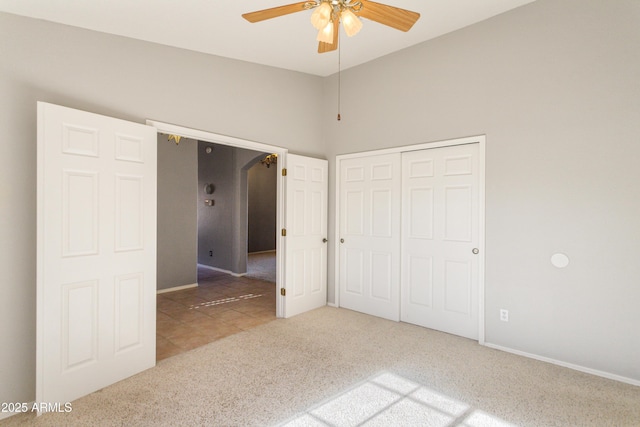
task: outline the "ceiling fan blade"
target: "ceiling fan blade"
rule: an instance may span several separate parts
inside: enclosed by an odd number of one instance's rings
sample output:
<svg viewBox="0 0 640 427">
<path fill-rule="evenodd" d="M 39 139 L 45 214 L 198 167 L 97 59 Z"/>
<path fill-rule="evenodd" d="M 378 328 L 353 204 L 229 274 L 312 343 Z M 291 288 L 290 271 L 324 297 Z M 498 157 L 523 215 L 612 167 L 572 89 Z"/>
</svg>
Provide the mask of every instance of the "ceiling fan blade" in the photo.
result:
<svg viewBox="0 0 640 427">
<path fill-rule="evenodd" d="M 318 53 L 324 53 L 336 50 L 338 46 L 338 42 L 337 41 L 333 44 L 331 44 L 323 42 L 319 42 L 318 49 Z"/>
<path fill-rule="evenodd" d="M 373 1 L 363 0 L 363 4 L 362 8 L 356 15 L 388 26 L 406 32 L 411 28 L 420 17 L 419 13 L 383 4 L 377 3 Z"/>
<path fill-rule="evenodd" d="M 333 36 L 333 42 L 331 43 L 319 42 L 318 49 L 318 53 L 324 53 L 336 50 L 338 48 L 339 30 L 339 26 L 340 22 L 338 18 L 334 16 L 333 23 L 333 29 L 334 27 Z"/>
<path fill-rule="evenodd" d="M 263 10 L 247 13 L 246 13 L 241 16 L 248 21 L 252 23 L 258 22 L 269 19 L 293 13 L 302 11 L 307 10 L 304 6 L 310 2 L 304 1 L 296 3 Z"/>
</svg>

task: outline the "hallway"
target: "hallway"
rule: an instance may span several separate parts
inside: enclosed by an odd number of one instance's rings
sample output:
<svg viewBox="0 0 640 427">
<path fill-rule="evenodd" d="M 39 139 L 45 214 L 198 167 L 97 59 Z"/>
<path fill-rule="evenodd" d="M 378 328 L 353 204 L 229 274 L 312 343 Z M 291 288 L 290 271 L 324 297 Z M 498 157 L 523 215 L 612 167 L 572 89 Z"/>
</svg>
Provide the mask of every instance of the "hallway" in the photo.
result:
<svg viewBox="0 0 640 427">
<path fill-rule="evenodd" d="M 157 295 L 156 348 L 156 360 L 159 361 L 239 332 L 258 326 L 276 319 L 276 306 L 275 283 L 248 277 L 238 277 L 199 267 L 198 272 L 198 287 L 191 288 Z"/>
</svg>

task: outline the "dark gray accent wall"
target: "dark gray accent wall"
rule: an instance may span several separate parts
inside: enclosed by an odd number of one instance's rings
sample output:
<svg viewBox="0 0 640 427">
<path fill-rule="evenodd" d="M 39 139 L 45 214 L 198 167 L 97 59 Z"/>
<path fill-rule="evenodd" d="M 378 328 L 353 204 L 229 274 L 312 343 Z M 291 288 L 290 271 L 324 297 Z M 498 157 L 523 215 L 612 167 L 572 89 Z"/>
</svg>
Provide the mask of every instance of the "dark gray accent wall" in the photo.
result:
<svg viewBox="0 0 640 427">
<path fill-rule="evenodd" d="M 248 187 L 247 171 L 254 162 L 263 157 L 264 153 L 200 141 L 198 147 L 198 263 L 239 274 L 246 273 L 248 207 Z M 215 189 L 213 194 L 205 194 L 204 186 L 211 183 Z M 213 200 L 213 207 L 205 204 L 206 199 Z M 211 153 L 206 153 L 206 147 L 212 148 Z"/>
<path fill-rule="evenodd" d="M 232 260 L 233 232 L 238 226 L 234 218 L 235 209 L 234 180 L 234 147 L 212 144 L 200 141 L 198 145 L 198 160 L 197 164 L 198 178 L 197 216 L 198 220 L 198 263 L 226 270 L 232 271 Z M 210 184 L 214 186 L 214 192 L 210 195 L 205 193 L 204 186 Z M 205 205 L 205 200 L 213 200 L 213 206 Z M 208 155 L 205 151 L 206 147 L 211 147 L 212 151 Z"/>
<path fill-rule="evenodd" d="M 158 181 L 157 234 L 157 286 L 158 290 L 197 283 L 196 251 L 197 247 L 197 207 L 196 203 L 198 179 L 197 172 L 197 141 L 183 138 L 178 145 L 171 141 L 167 141 L 167 135 L 158 134 L 158 160 L 157 177 Z"/>
<path fill-rule="evenodd" d="M 263 164 L 258 162 L 248 170 L 248 253 L 276 250 L 276 228 L 277 178 L 278 166 L 273 166 L 267 167 Z"/>
</svg>

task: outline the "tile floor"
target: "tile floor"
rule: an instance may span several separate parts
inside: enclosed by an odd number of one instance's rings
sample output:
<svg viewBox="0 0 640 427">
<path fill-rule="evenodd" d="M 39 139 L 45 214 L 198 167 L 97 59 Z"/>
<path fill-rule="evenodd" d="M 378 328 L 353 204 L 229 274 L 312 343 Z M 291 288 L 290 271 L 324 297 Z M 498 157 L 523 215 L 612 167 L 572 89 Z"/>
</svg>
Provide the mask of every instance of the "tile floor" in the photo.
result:
<svg viewBox="0 0 640 427">
<path fill-rule="evenodd" d="M 199 287 L 191 288 L 157 295 L 157 342 L 156 357 L 158 361 L 195 348 L 239 332 L 249 329 L 276 319 L 276 306 L 275 283 L 246 277 L 235 277 L 215 271 L 200 268 L 198 272 Z"/>
</svg>

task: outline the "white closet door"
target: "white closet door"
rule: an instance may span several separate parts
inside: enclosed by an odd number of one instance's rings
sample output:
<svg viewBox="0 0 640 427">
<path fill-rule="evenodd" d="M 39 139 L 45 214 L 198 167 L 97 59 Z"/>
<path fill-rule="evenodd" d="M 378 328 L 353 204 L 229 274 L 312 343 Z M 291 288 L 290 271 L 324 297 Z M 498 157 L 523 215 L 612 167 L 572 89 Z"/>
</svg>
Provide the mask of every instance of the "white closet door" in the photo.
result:
<svg viewBox="0 0 640 427">
<path fill-rule="evenodd" d="M 157 134 L 155 128 L 50 104 L 38 103 L 38 215 L 37 284 L 37 352 L 36 402 L 68 402 L 128 377 L 155 365 L 156 275 L 156 202 Z"/>
<path fill-rule="evenodd" d="M 482 256 L 475 253 L 479 243 L 479 192 L 478 143 L 402 153 L 402 204 L 403 214 L 402 237 L 401 320 L 426 327 L 474 339 L 478 338 L 479 261 Z"/>
<path fill-rule="evenodd" d="M 346 308 L 393 320 L 399 320 L 400 234 L 400 183 L 401 154 L 397 153 L 358 158 L 345 159 L 340 162 L 340 274 L 340 305 Z"/>
</svg>

